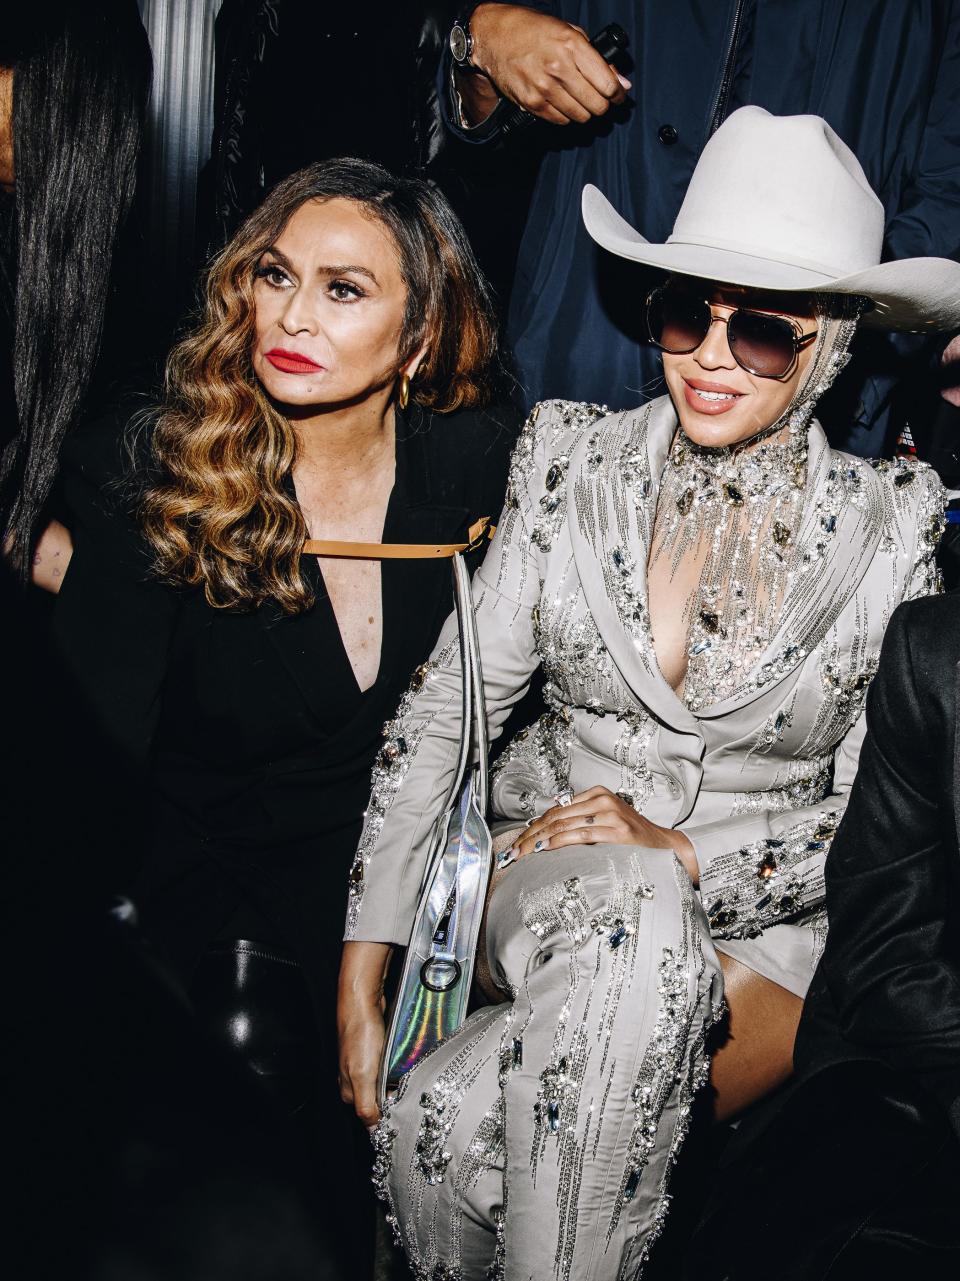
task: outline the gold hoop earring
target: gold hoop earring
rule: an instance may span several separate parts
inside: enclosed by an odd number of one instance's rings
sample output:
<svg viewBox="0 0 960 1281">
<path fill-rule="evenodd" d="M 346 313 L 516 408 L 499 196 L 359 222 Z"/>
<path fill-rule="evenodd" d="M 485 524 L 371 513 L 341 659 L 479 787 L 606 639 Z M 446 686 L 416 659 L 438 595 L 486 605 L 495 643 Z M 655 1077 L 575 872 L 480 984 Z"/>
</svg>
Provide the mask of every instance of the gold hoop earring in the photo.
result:
<svg viewBox="0 0 960 1281">
<path fill-rule="evenodd" d="M 411 381 L 407 374 L 403 373 L 400 378 L 398 396 L 398 402 L 401 409 L 404 410 L 408 407 Z"/>
</svg>

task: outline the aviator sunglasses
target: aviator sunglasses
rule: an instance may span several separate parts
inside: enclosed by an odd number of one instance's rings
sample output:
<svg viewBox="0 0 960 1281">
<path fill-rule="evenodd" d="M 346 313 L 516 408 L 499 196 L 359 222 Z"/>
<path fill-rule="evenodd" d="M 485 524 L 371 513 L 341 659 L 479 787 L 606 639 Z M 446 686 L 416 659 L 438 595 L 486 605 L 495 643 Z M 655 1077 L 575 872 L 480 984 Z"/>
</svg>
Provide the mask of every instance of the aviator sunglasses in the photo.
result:
<svg viewBox="0 0 960 1281">
<path fill-rule="evenodd" d="M 649 337 L 654 344 L 669 354 L 690 354 L 703 343 L 713 323 L 726 323 L 728 346 L 737 364 L 749 373 L 759 377 L 783 379 L 793 372 L 800 352 L 817 336 L 817 329 L 805 334 L 797 321 L 791 317 L 737 307 L 726 317 L 713 315 L 708 301 L 689 290 L 668 283 L 651 290 L 646 301 L 646 320 Z"/>
</svg>

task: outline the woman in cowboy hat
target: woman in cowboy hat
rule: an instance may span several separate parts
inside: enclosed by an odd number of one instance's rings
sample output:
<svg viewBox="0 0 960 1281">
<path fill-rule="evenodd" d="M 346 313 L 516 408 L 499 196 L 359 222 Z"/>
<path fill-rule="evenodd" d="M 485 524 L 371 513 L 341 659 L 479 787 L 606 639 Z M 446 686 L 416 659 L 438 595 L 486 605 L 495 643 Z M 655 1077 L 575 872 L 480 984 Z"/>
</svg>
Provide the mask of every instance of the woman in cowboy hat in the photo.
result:
<svg viewBox="0 0 960 1281">
<path fill-rule="evenodd" d="M 378 1182 L 418 1277 L 610 1278 L 637 1274 L 666 1215 L 668 1171 L 682 1141 L 695 1089 L 710 1076 L 717 1114 L 730 1117 L 788 1077 L 796 1022 L 825 934 L 823 864 L 854 775 L 864 730 L 862 710 L 888 616 L 901 600 L 938 589 L 933 555 L 942 527 L 942 489 L 934 473 L 914 462 L 868 464 L 831 450 L 812 410 L 844 363 L 857 320 L 913 328 L 960 326 L 960 265 L 931 259 L 879 264 L 884 213 L 853 154 L 818 116 L 778 118 L 751 106 L 732 115 L 706 146 L 668 243 L 649 244 L 591 187 L 583 193 L 586 228 L 605 249 L 666 273 L 646 301 L 649 336 L 661 348 L 669 396 L 621 414 L 592 405 L 548 401 L 535 409 L 514 455 L 506 508 L 475 589 L 487 709 L 494 731 L 542 664 L 549 712 L 505 750 L 493 784 L 493 810 L 508 821 L 487 913 L 487 959 L 501 1002 L 479 1010 L 410 1076 L 376 1130 Z M 341 985 L 342 1090 L 368 1124 L 377 1119 L 374 1085 L 382 1035 L 381 980 L 391 948 L 408 940 L 432 824 L 453 773 L 460 726 L 459 668 L 452 623 L 390 733 L 403 746 L 382 756 L 353 875 Z M 705 1044 L 712 1026 L 720 1045 L 710 1069 Z"/>
</svg>

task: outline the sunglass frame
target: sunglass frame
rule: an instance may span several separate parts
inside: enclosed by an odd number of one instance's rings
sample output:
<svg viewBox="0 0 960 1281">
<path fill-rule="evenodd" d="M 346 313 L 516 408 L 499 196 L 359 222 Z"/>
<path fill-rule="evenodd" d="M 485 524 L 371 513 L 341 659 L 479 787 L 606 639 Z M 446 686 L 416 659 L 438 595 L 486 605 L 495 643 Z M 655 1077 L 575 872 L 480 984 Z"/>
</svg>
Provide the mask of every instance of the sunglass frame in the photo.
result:
<svg viewBox="0 0 960 1281">
<path fill-rule="evenodd" d="M 739 367 L 754 376 L 782 381 L 790 377 L 796 368 L 800 352 L 819 334 L 819 328 L 805 334 L 795 318 L 782 313 L 768 312 L 746 307 L 734 307 L 728 317 L 714 316 L 709 299 L 702 299 L 710 321 L 696 345 L 681 349 L 668 348 L 654 336 L 651 321 L 651 307 L 657 295 L 663 295 L 669 288 L 669 283 L 662 283 L 651 289 L 645 298 L 645 327 L 650 340 L 659 350 L 672 355 L 690 354 L 698 349 L 706 339 L 713 323 L 724 323 L 729 328 L 729 323 L 739 314 L 758 316 L 781 323 L 790 331 L 786 336 L 790 339 L 793 349 L 792 359 L 783 373 L 765 373 L 750 366 L 738 356 L 732 344 L 728 341 L 731 354 Z"/>
</svg>

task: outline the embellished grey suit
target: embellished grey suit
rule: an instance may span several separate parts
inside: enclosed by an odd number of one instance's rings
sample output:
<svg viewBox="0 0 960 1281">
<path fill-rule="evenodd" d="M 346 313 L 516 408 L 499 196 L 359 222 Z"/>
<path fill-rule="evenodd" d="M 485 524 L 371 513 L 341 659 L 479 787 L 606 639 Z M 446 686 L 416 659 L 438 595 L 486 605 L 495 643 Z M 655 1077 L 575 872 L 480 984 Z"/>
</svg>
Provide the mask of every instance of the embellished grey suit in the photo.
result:
<svg viewBox="0 0 960 1281">
<path fill-rule="evenodd" d="M 533 412 L 514 454 L 506 508 L 474 587 L 488 714 L 495 733 L 542 663 L 549 713 L 507 747 L 492 786 L 495 813 L 521 822 L 551 806 L 557 790 L 605 784 L 655 823 L 685 831 L 701 870 L 699 894 L 669 852 L 598 845 L 529 855 L 503 876 L 488 909 L 488 956 L 512 1003 L 482 1010 L 412 1073 L 379 1129 L 377 1175 L 418 1276 L 480 1278 L 492 1262 L 509 1280 L 634 1276 L 665 1214 L 668 1167 L 683 1135 L 692 1090 L 705 1076 L 704 1036 L 721 1003 L 720 950 L 803 997 L 825 937 L 823 863 L 855 773 L 863 732 L 863 703 L 889 615 L 901 600 L 937 589 L 933 555 L 942 527 L 942 488 L 932 471 L 913 461 L 872 464 L 832 451 L 816 421 L 810 425 L 807 477 L 793 574 L 768 649 L 732 696 L 694 713 L 661 677 L 653 649 L 646 600 L 646 572 L 660 477 L 678 422 L 667 397 L 639 409 L 611 415 L 594 406 L 548 401 Z M 459 662 L 455 620 L 451 620 L 386 733 L 351 882 L 347 938 L 406 944 L 434 821 L 455 764 L 460 725 Z"/>
</svg>

